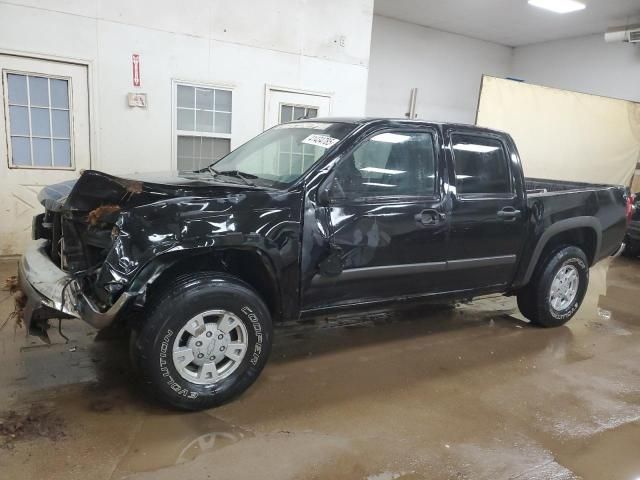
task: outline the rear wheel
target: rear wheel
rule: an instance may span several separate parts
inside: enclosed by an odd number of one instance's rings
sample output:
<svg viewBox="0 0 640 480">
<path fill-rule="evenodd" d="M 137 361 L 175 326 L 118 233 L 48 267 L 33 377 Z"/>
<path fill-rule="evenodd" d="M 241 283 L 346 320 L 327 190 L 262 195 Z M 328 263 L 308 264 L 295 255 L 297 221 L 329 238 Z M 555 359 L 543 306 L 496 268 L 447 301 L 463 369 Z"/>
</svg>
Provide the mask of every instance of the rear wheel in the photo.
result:
<svg viewBox="0 0 640 480">
<path fill-rule="evenodd" d="M 271 347 L 272 337 L 272 324 L 269 312 L 263 301 L 251 287 L 235 277 L 211 273 L 198 273 L 179 278 L 160 294 L 155 295 L 150 301 L 148 317 L 132 341 L 133 362 L 139 369 L 152 394 L 166 404 L 185 410 L 196 410 L 218 405 L 240 394 L 255 381 L 265 364 Z"/>
<path fill-rule="evenodd" d="M 520 312 L 534 324 L 545 327 L 554 327 L 562 325 L 569 321 L 577 311 L 582 302 L 588 286 L 589 274 L 588 261 L 585 254 L 580 248 L 573 246 L 563 246 L 553 252 L 541 263 L 529 284 L 519 292 L 517 298 Z"/>
</svg>

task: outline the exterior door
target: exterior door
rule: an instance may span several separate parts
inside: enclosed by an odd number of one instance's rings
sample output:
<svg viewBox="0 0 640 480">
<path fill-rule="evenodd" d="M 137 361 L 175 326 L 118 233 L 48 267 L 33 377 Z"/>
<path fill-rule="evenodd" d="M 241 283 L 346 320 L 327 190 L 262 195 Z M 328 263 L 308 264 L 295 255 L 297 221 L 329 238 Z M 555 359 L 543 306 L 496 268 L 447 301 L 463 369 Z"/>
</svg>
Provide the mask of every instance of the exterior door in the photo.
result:
<svg viewBox="0 0 640 480">
<path fill-rule="evenodd" d="M 330 182 L 328 216 L 329 248 L 340 255 L 343 271 L 337 276 L 316 274 L 303 293 L 303 309 L 320 308 L 325 305 L 349 304 L 373 302 L 389 298 L 436 292 L 440 289 L 438 278 L 446 267 L 445 246 L 448 226 L 439 185 L 438 161 L 440 148 L 436 140 L 436 132 L 426 129 L 397 129 L 375 134 L 362 142 L 336 166 L 335 173 L 326 181 Z"/>
<path fill-rule="evenodd" d="M 331 109 L 331 99 L 330 95 L 299 91 L 288 90 L 277 87 L 267 86 L 265 102 L 265 122 L 264 126 L 265 130 L 281 123 L 297 120 L 303 118 L 325 117 L 330 115 Z"/>
<path fill-rule="evenodd" d="M 520 172 L 516 165 L 511 165 L 516 157 L 508 154 L 508 148 L 498 136 L 462 130 L 457 130 L 446 133 L 455 176 L 451 214 L 450 235 L 448 246 L 448 262 L 447 275 L 442 278 L 448 290 L 465 290 L 505 284 L 511 281 L 515 272 L 517 258 L 524 241 L 526 209 L 521 178 L 514 172 Z"/>
<path fill-rule="evenodd" d="M 32 216 L 40 212 L 42 208 L 36 198 L 42 186 L 76 178 L 80 169 L 90 169 L 89 118 L 87 72 L 86 66 L 7 55 L 0 55 L 1 89 L 4 113 L 0 117 L 0 181 L 3 187 L 0 192 L 0 255 L 19 254 L 30 237 Z"/>
</svg>

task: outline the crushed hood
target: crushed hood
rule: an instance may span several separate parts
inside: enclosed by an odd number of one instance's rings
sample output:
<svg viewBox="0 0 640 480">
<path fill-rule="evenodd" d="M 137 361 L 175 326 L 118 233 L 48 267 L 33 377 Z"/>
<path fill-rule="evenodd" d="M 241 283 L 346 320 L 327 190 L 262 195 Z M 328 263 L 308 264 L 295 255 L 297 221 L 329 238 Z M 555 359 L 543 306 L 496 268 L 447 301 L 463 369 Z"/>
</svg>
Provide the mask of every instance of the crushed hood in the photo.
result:
<svg viewBox="0 0 640 480">
<path fill-rule="evenodd" d="M 76 180 L 70 180 L 45 187 L 39 192 L 38 199 L 47 210 L 60 211 L 64 209 L 84 211 L 88 211 L 104 205 L 112 204 L 124 207 L 133 207 L 180 196 L 221 195 L 246 190 L 254 190 L 262 188 L 236 183 L 229 183 L 214 179 L 209 173 L 185 172 L 174 171 L 153 173 L 135 174 L 116 177 L 99 171 L 87 170 Z"/>
</svg>

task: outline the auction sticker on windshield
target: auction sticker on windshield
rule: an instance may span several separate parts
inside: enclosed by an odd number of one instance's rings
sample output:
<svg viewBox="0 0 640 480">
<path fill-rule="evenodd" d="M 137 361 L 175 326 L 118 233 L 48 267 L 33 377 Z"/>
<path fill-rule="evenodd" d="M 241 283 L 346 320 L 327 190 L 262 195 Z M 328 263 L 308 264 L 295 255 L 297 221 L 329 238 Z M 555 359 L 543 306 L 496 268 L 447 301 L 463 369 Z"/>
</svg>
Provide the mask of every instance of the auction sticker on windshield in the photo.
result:
<svg viewBox="0 0 640 480">
<path fill-rule="evenodd" d="M 303 142 L 301 143 L 317 146 L 324 148 L 329 148 L 339 141 L 339 139 L 334 138 L 328 135 L 318 134 L 311 134 L 301 141 Z"/>
</svg>

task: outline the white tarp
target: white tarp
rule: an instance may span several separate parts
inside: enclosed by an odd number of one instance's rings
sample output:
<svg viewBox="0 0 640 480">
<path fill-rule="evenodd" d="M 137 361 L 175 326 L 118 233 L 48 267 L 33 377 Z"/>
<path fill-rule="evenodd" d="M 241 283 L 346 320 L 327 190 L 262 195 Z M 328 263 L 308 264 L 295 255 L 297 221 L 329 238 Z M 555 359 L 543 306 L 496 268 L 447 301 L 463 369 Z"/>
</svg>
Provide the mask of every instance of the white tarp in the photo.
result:
<svg viewBox="0 0 640 480">
<path fill-rule="evenodd" d="M 515 81 L 483 76 L 476 121 L 477 125 L 505 131 L 513 136 L 522 159 L 525 176 L 551 179 L 613 184 L 630 185 L 637 164 L 640 160 L 640 104 L 633 102 L 545 87 Z"/>
</svg>

